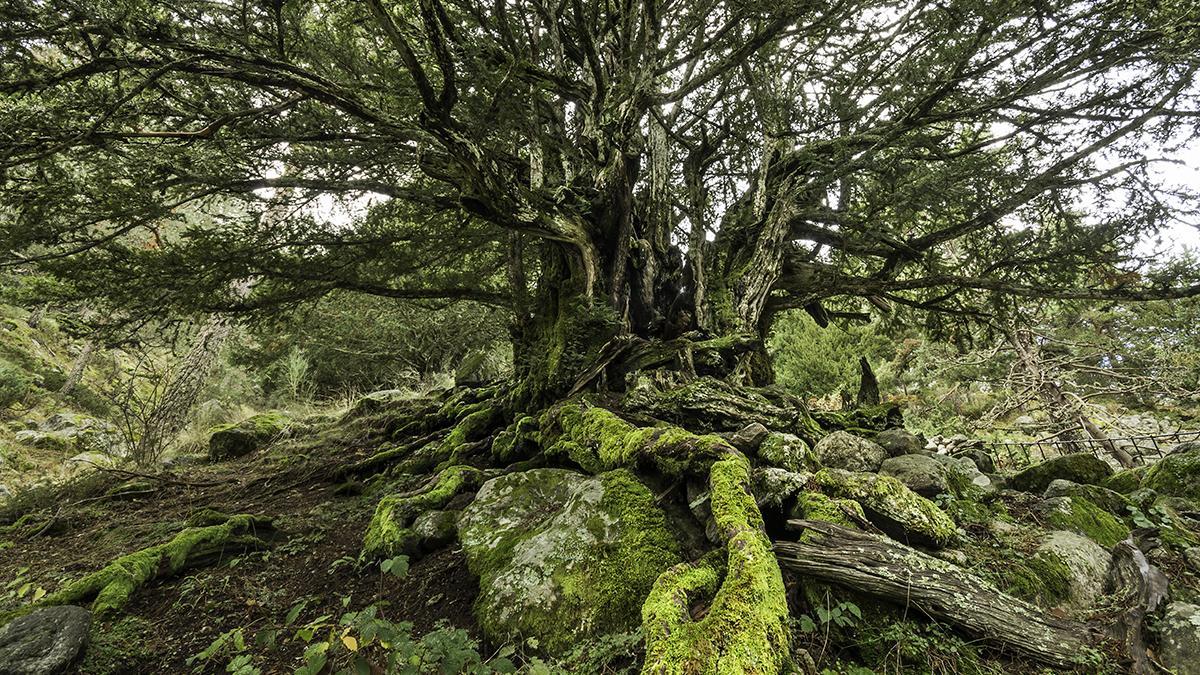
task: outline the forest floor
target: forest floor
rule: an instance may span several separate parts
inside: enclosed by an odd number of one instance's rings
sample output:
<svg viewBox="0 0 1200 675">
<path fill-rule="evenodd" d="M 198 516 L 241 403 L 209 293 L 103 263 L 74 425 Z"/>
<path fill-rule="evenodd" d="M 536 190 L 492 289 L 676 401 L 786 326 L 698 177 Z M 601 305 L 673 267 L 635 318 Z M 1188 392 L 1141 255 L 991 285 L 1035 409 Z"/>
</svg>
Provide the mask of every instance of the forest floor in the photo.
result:
<svg viewBox="0 0 1200 675">
<path fill-rule="evenodd" d="M 461 553 L 450 546 L 417 560 L 404 577 L 358 569 L 356 561 L 362 545 L 362 532 L 374 509 L 373 501 L 342 492 L 323 476 L 302 468 L 280 472 L 269 457 L 255 456 L 213 465 L 187 466 L 186 477 L 167 473 L 152 479 L 102 470 L 77 483 L 51 508 L 52 525 L 15 536 L 0 558 L 0 612 L 17 606 L 16 592 L 28 582 L 27 596 L 41 589 L 51 593 L 66 581 L 100 568 L 116 557 L 163 542 L 185 527 L 187 517 L 206 507 L 230 514 L 248 513 L 272 519 L 277 530 L 268 551 L 231 550 L 217 563 L 153 582 L 139 590 L 118 618 L 94 622 L 91 641 L 80 673 L 169 673 L 221 671 L 243 640 L 250 645 L 263 672 L 291 672 L 303 663 L 301 655 L 308 643 L 295 634 L 311 623 L 324 625 L 345 613 L 376 605 L 385 619 L 410 622 L 416 636 L 446 625 L 479 637 L 471 607 L 478 589 Z M 222 635 L 242 631 L 207 663 L 198 657 Z M 290 609 L 303 606 L 293 621 L 287 621 Z M 115 489 L 128 494 L 108 496 Z"/>
</svg>

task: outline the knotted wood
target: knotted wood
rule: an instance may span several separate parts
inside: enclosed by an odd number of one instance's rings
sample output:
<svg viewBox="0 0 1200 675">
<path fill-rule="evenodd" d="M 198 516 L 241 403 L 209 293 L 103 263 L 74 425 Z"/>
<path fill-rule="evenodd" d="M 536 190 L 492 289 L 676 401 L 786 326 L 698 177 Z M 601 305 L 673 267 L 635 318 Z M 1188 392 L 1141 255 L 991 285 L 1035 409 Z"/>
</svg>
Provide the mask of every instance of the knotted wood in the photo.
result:
<svg viewBox="0 0 1200 675">
<path fill-rule="evenodd" d="M 775 549 L 781 567 L 808 579 L 836 584 L 893 603 L 917 609 L 932 619 L 948 623 L 964 633 L 1002 651 L 1029 658 L 1054 667 L 1067 668 L 1076 665 L 1094 643 L 1085 624 L 1054 618 L 1040 608 L 1002 592 L 980 577 L 886 537 L 817 521 L 791 520 L 788 526 L 810 533 L 805 542 L 776 542 Z"/>
</svg>

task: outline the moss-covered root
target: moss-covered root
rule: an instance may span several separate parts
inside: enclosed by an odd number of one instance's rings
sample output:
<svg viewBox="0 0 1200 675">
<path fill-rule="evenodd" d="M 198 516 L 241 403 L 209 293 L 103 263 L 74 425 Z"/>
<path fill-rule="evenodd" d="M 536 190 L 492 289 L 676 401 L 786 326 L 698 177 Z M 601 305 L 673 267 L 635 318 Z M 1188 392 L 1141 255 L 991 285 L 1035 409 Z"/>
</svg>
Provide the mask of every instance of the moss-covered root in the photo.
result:
<svg viewBox="0 0 1200 675">
<path fill-rule="evenodd" d="M 749 491 L 750 467 L 747 458 L 732 454 L 714 464 L 710 475 L 713 515 L 719 532 L 726 543 L 723 560 L 710 554 L 695 565 L 676 566 L 659 577 L 643 607 L 643 629 L 646 641 L 645 673 L 754 673 L 774 675 L 782 670 L 788 658 L 789 636 L 786 597 L 781 572 L 762 526 L 761 515 Z M 707 613 L 700 620 L 693 620 L 690 611 L 691 598 L 701 593 L 711 594 L 716 589 Z"/>
<path fill-rule="evenodd" d="M 369 558 L 380 558 L 411 552 L 417 543 L 415 533 L 409 528 L 414 519 L 424 511 L 440 508 L 462 491 L 478 487 L 482 483 L 483 471 L 469 466 L 452 466 L 441 471 L 431 485 L 415 493 L 389 495 L 381 499 L 364 536 L 363 555 Z"/>
<path fill-rule="evenodd" d="M 229 516 L 223 523 L 202 527 L 191 527 L 182 531 L 170 541 L 116 559 L 103 568 L 86 576 L 43 598 L 39 605 L 78 604 L 93 597 L 92 611 L 99 617 L 105 617 L 122 609 L 134 591 L 154 578 L 170 576 L 188 566 L 197 564 L 230 548 L 263 547 L 263 541 L 254 535 L 256 528 L 270 528 L 269 521 L 250 515 Z"/>
</svg>

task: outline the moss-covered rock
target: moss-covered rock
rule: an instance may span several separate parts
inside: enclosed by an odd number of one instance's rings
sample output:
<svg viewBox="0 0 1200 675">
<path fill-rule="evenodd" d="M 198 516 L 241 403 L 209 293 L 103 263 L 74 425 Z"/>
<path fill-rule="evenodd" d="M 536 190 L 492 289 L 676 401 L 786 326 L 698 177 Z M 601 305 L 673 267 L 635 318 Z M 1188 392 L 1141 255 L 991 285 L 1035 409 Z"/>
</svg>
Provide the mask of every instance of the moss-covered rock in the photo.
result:
<svg viewBox="0 0 1200 675">
<path fill-rule="evenodd" d="M 1030 556 L 1020 556 L 1008 561 L 996 574 L 999 587 L 1006 592 L 1019 598 L 1047 607 L 1057 606 L 1071 598 L 1073 576 L 1071 570 L 1063 560 L 1056 555 L 1045 553 L 1037 553 Z"/>
<path fill-rule="evenodd" d="M 485 475 L 477 468 L 466 466 L 452 466 L 440 472 L 434 483 L 414 492 L 389 495 L 380 500 L 364 535 L 362 556 L 372 559 L 389 557 L 402 553 L 410 555 L 417 553 L 422 545 L 422 535 L 414 528 L 414 522 L 420 515 L 443 506 L 459 493 L 477 487 Z"/>
<path fill-rule="evenodd" d="M 1045 500 L 1038 505 L 1037 509 L 1044 522 L 1053 529 L 1067 530 L 1086 536 L 1106 548 L 1110 548 L 1130 535 L 1129 529 L 1124 523 L 1086 499 L 1081 497 L 1057 497 Z"/>
<path fill-rule="evenodd" d="M 1104 461 L 1090 454 L 1082 453 L 1074 453 L 1053 458 L 1025 469 L 1008 478 L 1007 486 L 1012 489 L 1041 494 L 1054 480 L 1063 479 L 1082 484 L 1099 485 L 1113 473 L 1113 469 Z"/>
<path fill-rule="evenodd" d="M 824 469 L 814 474 L 814 480 L 827 493 L 835 497 L 851 499 L 860 504 L 869 520 L 893 537 L 902 541 L 940 547 L 950 544 L 958 536 L 954 521 L 934 503 L 917 494 L 892 476 L 828 469 Z"/>
<path fill-rule="evenodd" d="M 921 437 L 902 428 L 892 428 L 880 432 L 873 438 L 874 442 L 884 448 L 891 457 L 913 454 L 930 454 L 926 448 L 926 441 Z"/>
<path fill-rule="evenodd" d="M 943 494 L 958 496 L 976 495 L 986 486 L 990 486 L 990 479 L 978 471 L 970 460 L 950 457 L 943 455 L 918 455 L 910 454 L 887 459 L 882 463 L 879 473 L 894 477 L 918 494 L 927 498 L 933 498 Z"/>
<path fill-rule="evenodd" d="M 1200 606 L 1182 602 L 1173 602 L 1167 606 L 1162 619 L 1158 622 L 1159 644 L 1158 653 L 1163 665 L 1178 675 L 1200 675 Z"/>
<path fill-rule="evenodd" d="M 1189 499 L 1200 502 L 1200 444 L 1182 444 L 1145 471 L 1141 487 L 1152 489 L 1160 493 Z"/>
<path fill-rule="evenodd" d="M 1107 550 L 1089 538 L 1069 531 L 1056 531 L 1051 533 L 1039 544 L 1037 556 L 1047 557 L 1047 565 L 1054 562 L 1050 557 L 1055 558 L 1069 569 L 1068 592 L 1063 600 L 1073 608 L 1084 609 L 1094 606 L 1102 594 L 1103 587 L 1112 556 Z"/>
<path fill-rule="evenodd" d="M 792 472 L 800 472 L 814 468 L 816 463 L 811 449 L 804 440 L 793 434 L 770 432 L 757 448 L 757 456 L 766 464 Z"/>
<path fill-rule="evenodd" d="M 223 461 L 247 455 L 257 450 L 282 433 L 289 423 L 288 417 L 281 412 L 273 411 L 253 416 L 238 423 L 221 425 L 212 428 L 209 443 L 209 461 Z"/>
<path fill-rule="evenodd" d="M 1143 475 L 1145 471 L 1145 467 L 1137 467 L 1132 469 L 1126 469 L 1118 471 L 1103 481 L 1102 486 L 1119 494 L 1128 495 L 1141 487 Z"/>
<path fill-rule="evenodd" d="M 882 447 L 874 442 L 845 431 L 835 431 L 822 438 L 812 450 L 821 466 L 835 469 L 872 472 L 877 471 L 884 460 L 888 458 L 888 452 Z"/>
<path fill-rule="evenodd" d="M 1047 498 L 1062 497 L 1081 497 L 1119 518 L 1128 516 L 1132 502 L 1125 496 L 1107 488 L 1096 485 L 1083 485 L 1066 480 L 1059 479 L 1052 482 L 1047 488 L 1043 495 Z"/>
<path fill-rule="evenodd" d="M 651 493 L 629 470 L 618 470 L 591 477 L 560 469 L 539 469 L 502 476 L 485 483 L 459 520 L 459 537 L 471 571 L 481 579 L 476 613 L 484 634 L 499 643 L 534 637 L 549 652 L 565 651 L 579 640 L 634 629 L 639 625 L 641 605 L 658 575 L 680 561 L 679 545 Z"/>
</svg>

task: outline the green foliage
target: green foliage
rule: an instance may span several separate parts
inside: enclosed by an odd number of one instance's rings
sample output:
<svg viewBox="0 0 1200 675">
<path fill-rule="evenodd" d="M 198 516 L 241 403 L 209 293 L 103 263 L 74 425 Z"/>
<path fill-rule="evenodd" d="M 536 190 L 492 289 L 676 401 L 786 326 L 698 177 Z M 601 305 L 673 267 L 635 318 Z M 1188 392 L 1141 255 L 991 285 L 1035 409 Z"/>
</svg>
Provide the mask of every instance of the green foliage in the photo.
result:
<svg viewBox="0 0 1200 675">
<path fill-rule="evenodd" d="M 880 370 L 878 366 L 890 362 L 896 351 L 891 338 L 881 333 L 878 324 L 850 323 L 846 325 L 833 324 L 822 330 L 808 314 L 800 311 L 790 311 L 777 316 L 773 324 L 768 346 L 772 356 L 778 384 L 802 396 L 822 397 L 843 391 L 853 393 L 857 391 L 860 379 L 859 357 L 867 357 L 881 379 L 881 389 L 887 390 L 887 373 Z"/>
<path fill-rule="evenodd" d="M 0 407 L 8 407 L 21 402 L 28 396 L 32 388 L 32 383 L 23 370 L 4 360 L 0 360 Z"/>
<path fill-rule="evenodd" d="M 509 370 L 504 316 L 493 308 L 469 302 L 433 307 L 417 303 L 337 292 L 288 314 L 251 327 L 250 341 L 235 348 L 234 362 L 252 367 L 263 375 L 265 392 L 294 401 L 310 394 L 325 398 L 349 391 L 367 391 L 395 388 L 420 387 L 437 375 L 453 375 L 462 361 L 473 354 L 479 361 L 477 369 L 487 378 L 497 378 Z"/>
</svg>

